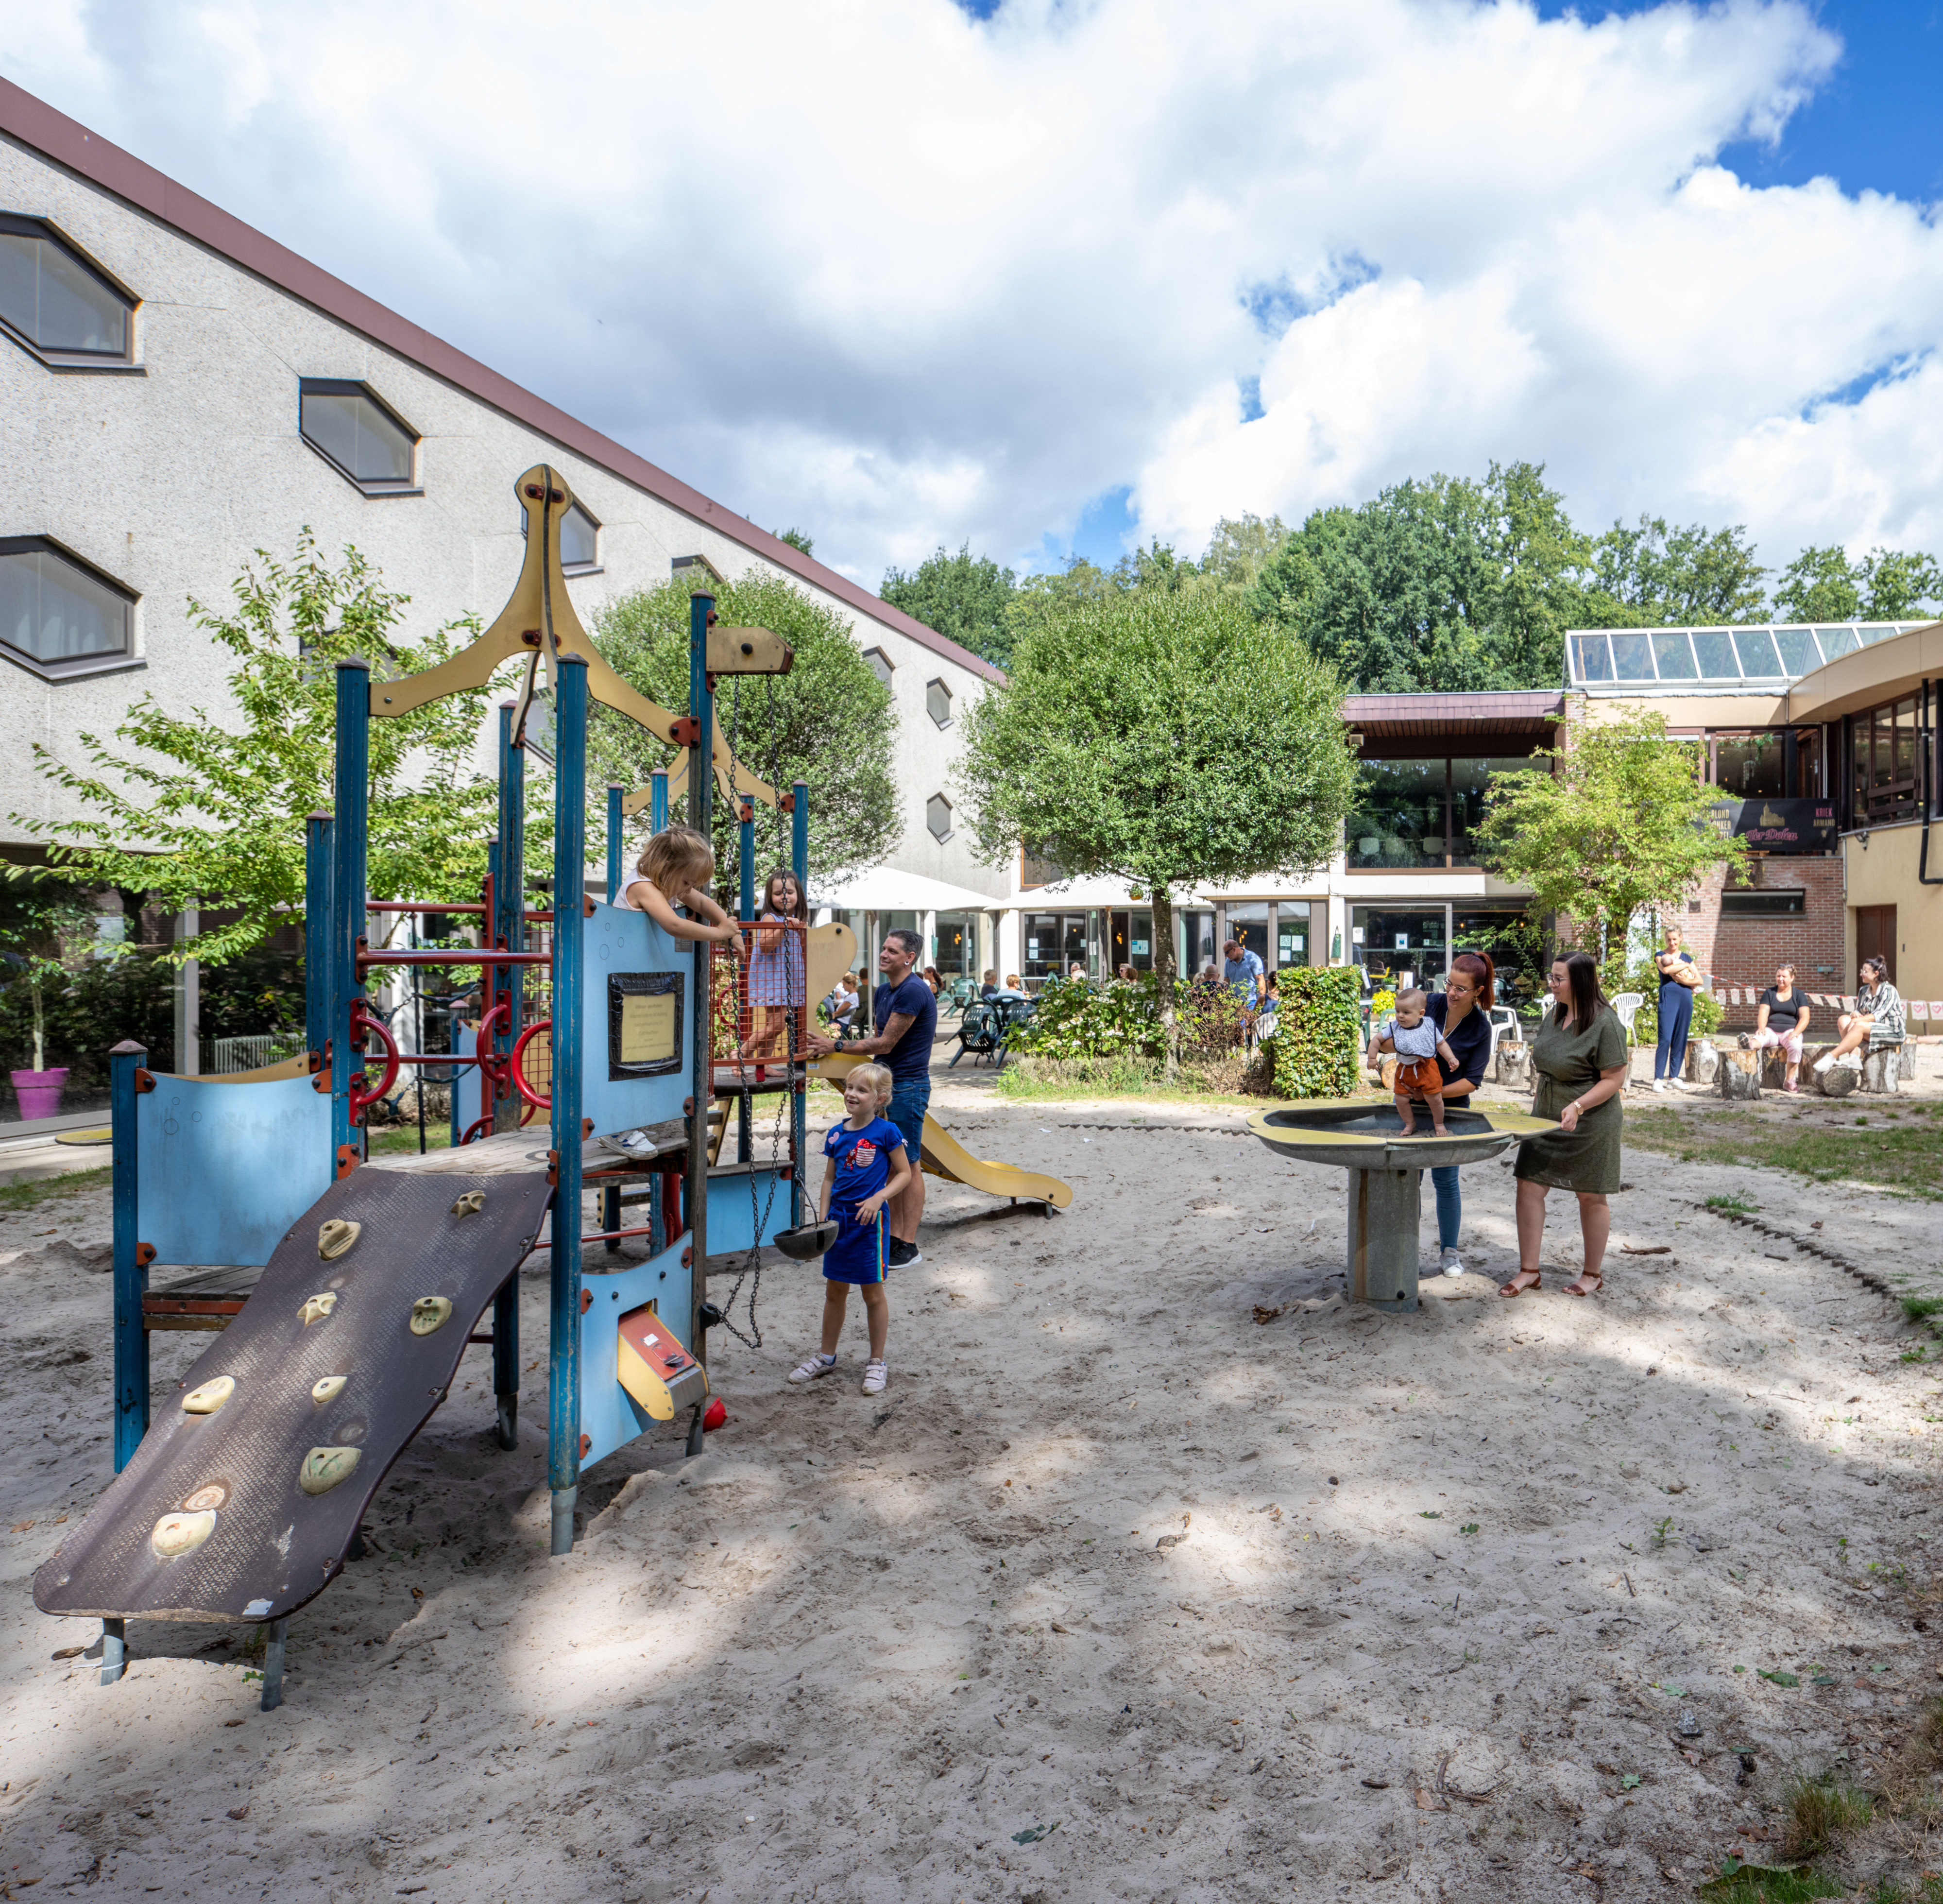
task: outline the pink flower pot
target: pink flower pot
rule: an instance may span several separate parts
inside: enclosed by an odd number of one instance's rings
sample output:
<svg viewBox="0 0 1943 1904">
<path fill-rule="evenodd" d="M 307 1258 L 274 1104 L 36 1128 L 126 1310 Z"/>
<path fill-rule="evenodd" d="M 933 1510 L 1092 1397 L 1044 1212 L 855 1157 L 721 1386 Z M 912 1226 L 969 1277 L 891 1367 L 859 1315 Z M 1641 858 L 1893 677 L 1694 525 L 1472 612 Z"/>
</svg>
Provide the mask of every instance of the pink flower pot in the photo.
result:
<svg viewBox="0 0 1943 1904">
<path fill-rule="evenodd" d="M 68 1070 L 63 1067 L 43 1071 L 17 1070 L 10 1073 L 18 1098 L 20 1116 L 23 1121 L 57 1116 Z"/>
</svg>

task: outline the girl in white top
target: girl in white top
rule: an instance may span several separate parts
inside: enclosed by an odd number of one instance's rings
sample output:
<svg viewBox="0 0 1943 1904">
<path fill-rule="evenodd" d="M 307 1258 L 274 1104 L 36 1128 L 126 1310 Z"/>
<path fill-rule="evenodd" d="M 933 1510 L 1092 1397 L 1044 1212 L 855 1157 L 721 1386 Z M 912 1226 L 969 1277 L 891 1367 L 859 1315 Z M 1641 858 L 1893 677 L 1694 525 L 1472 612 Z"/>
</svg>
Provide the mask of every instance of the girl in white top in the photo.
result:
<svg viewBox="0 0 1943 1904">
<path fill-rule="evenodd" d="M 637 877 L 625 887 L 620 903 L 644 913 L 665 931 L 677 938 L 733 944 L 739 942 L 738 929 L 707 891 L 715 871 L 714 855 L 708 843 L 698 832 L 677 825 L 652 836 L 637 861 Z M 679 904 L 690 915 L 684 918 L 674 909 Z"/>
</svg>

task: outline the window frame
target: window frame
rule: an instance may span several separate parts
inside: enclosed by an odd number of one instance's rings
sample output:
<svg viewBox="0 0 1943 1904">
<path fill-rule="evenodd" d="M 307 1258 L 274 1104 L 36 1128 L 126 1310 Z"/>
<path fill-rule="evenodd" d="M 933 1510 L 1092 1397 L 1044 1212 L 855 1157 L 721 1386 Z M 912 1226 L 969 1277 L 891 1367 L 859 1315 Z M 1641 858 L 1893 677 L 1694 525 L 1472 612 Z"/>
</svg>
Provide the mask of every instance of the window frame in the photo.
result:
<svg viewBox="0 0 1943 1904">
<path fill-rule="evenodd" d="M 955 718 L 955 697 L 948 684 L 942 677 L 934 677 L 925 683 L 926 714 L 941 730 L 950 728 Z M 932 696 L 934 689 L 943 696 L 947 711 L 941 719 L 932 705 Z"/>
<path fill-rule="evenodd" d="M 121 598 L 124 604 L 123 646 L 118 652 L 71 658 L 64 661 L 44 662 L 0 637 L 0 657 L 50 683 L 127 671 L 146 666 L 137 649 L 140 594 L 57 539 L 43 535 L 0 536 L 0 556 L 35 552 L 51 553 Z"/>
<path fill-rule="evenodd" d="M 950 840 L 955 831 L 955 808 L 947 796 L 939 791 L 928 797 L 925 806 L 925 829 L 937 844 L 943 845 Z M 943 806 L 948 823 L 945 831 L 941 834 L 932 825 L 932 810 L 935 806 Z"/>
<path fill-rule="evenodd" d="M 300 441 L 360 493 L 371 499 L 423 496 L 422 475 L 422 435 L 363 379 L 301 376 L 299 379 L 299 434 Z M 308 435 L 303 428 L 302 404 L 305 395 L 358 396 L 366 398 L 410 441 L 412 476 L 405 482 L 359 478 Z"/>
<path fill-rule="evenodd" d="M 140 297 L 51 219 L 37 214 L 0 210 L 0 232 L 36 238 L 54 244 L 82 269 L 127 306 L 126 342 L 121 353 L 63 351 L 42 346 L 0 317 L 0 332 L 52 372 L 145 375 L 140 355 L 140 315 L 143 303 Z"/>
<path fill-rule="evenodd" d="M 863 658 L 886 692 L 892 692 L 892 680 L 898 665 L 879 645 L 874 644 L 861 650 Z"/>
<path fill-rule="evenodd" d="M 583 563 L 567 561 L 563 548 L 562 573 L 570 579 L 603 572 L 604 561 L 600 540 L 605 527 L 577 495 L 563 516 L 563 542 L 565 519 L 577 510 L 591 526 L 594 533 L 594 555 L 591 560 Z M 520 513 L 520 532 L 523 540 L 529 533 L 527 516 L 523 510 Z"/>
</svg>

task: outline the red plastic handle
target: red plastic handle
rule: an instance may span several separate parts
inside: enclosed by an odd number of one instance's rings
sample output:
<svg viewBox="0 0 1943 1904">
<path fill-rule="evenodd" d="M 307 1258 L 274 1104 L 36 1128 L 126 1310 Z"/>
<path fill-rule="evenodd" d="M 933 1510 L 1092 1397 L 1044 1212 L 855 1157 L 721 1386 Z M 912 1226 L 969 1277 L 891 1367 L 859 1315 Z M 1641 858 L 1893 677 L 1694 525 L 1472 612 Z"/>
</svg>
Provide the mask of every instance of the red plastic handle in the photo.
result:
<svg viewBox="0 0 1943 1904">
<path fill-rule="evenodd" d="M 490 1080 L 494 1086 L 493 1096 L 503 1095 L 499 1087 L 502 1078 L 503 1059 L 491 1048 L 496 1026 L 502 1018 L 510 1024 L 511 1005 L 503 999 L 484 1015 L 479 1026 L 475 1046 L 475 1057 L 483 1080 Z M 487 1104 L 484 1086 L 482 1082 L 482 1110 Z"/>
<path fill-rule="evenodd" d="M 551 1018 L 536 1021 L 524 1029 L 514 1046 L 510 1057 L 511 1079 L 519 1095 L 534 1109 L 550 1110 L 551 1105 L 551 1096 L 542 1096 L 533 1090 L 524 1078 L 522 1061 L 526 1045 L 538 1033 L 551 1031 Z"/>
<path fill-rule="evenodd" d="M 354 1049 L 360 1045 L 367 1034 L 375 1033 L 385 1046 L 388 1060 L 380 1083 L 374 1089 L 364 1091 L 354 1083 L 349 1093 L 351 1121 L 355 1124 L 360 1122 L 367 1107 L 382 1098 L 394 1085 L 400 1067 L 400 1049 L 384 1022 L 370 1012 L 364 1000 L 359 999 L 351 1001 L 351 1038 Z"/>
</svg>

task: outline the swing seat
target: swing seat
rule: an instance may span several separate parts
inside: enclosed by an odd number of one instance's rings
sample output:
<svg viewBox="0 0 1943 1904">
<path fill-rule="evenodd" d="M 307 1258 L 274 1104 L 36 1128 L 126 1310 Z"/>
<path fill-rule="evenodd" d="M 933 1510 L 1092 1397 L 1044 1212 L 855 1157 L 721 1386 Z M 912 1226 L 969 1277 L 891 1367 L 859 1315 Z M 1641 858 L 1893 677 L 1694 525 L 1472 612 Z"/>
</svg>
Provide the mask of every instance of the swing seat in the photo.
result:
<svg viewBox="0 0 1943 1904">
<path fill-rule="evenodd" d="M 786 1255 L 799 1261 L 811 1261 L 827 1251 L 836 1239 L 839 1227 L 834 1221 L 826 1221 L 779 1230 L 774 1236 L 775 1245 Z"/>
</svg>

